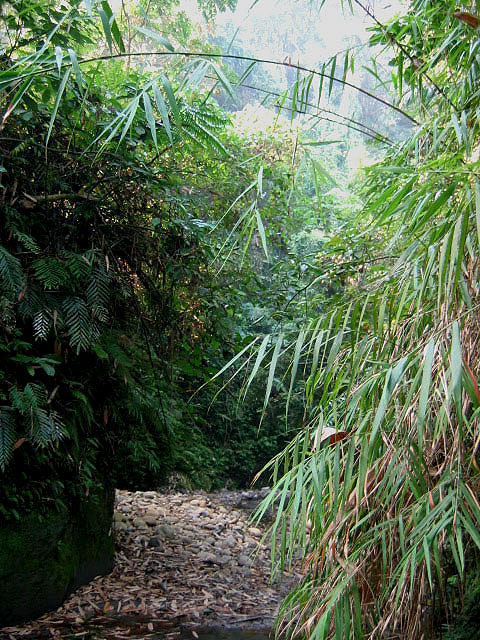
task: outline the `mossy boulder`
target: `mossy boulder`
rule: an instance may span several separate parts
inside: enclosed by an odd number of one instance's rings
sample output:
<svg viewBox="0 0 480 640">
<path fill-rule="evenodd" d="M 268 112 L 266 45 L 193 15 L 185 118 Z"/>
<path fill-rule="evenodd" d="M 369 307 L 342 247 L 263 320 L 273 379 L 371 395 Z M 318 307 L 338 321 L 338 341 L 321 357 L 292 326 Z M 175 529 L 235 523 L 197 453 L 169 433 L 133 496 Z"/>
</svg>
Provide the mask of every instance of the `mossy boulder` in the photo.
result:
<svg viewBox="0 0 480 640">
<path fill-rule="evenodd" d="M 19 521 L 0 524 L 0 626 L 19 623 L 36 617 L 59 606 L 70 593 L 96 576 L 108 573 L 113 567 L 114 542 L 111 528 L 114 500 L 114 489 L 103 489 L 82 500 L 67 513 L 54 510 L 38 513 L 33 512 L 21 517 Z"/>
</svg>

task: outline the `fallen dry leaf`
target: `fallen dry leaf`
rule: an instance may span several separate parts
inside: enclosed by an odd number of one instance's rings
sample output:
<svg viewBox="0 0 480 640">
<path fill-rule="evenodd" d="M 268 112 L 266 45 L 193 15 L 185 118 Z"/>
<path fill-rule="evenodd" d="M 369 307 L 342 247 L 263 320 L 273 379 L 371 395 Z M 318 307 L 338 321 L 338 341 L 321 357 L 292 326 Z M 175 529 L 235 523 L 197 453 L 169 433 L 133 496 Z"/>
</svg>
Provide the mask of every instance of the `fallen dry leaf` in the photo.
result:
<svg viewBox="0 0 480 640">
<path fill-rule="evenodd" d="M 182 630 L 190 630 L 193 637 L 197 640 L 195 629 L 217 628 L 223 626 L 238 629 L 265 629 L 271 626 L 281 601 L 300 576 L 294 573 L 286 575 L 284 582 L 270 585 L 269 541 L 265 542 L 257 555 L 253 557 L 259 541 L 258 529 L 262 535 L 266 527 L 257 524 L 253 528 L 249 523 L 250 512 L 261 499 L 255 492 L 224 492 L 213 494 L 190 494 L 118 491 L 114 525 L 116 532 L 116 560 L 113 572 L 80 588 L 59 609 L 25 625 L 0 630 L 0 638 L 16 640 L 52 637 L 61 638 L 83 637 L 110 640 L 146 638 L 146 629 L 169 640 L 177 640 Z"/>
</svg>

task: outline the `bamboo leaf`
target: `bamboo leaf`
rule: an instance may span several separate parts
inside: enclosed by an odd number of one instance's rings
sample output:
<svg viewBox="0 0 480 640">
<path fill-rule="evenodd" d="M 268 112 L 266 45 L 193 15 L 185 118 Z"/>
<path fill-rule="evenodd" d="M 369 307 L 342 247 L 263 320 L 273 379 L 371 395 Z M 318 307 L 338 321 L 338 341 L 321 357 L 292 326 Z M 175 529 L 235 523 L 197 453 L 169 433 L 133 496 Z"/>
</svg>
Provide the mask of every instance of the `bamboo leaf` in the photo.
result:
<svg viewBox="0 0 480 640">
<path fill-rule="evenodd" d="M 282 345 L 283 344 L 284 334 L 280 333 L 277 339 L 271 361 L 270 363 L 269 372 L 266 389 L 263 407 L 262 416 L 262 421 L 268 404 L 273 384 L 274 377 L 279 356 Z"/>
<path fill-rule="evenodd" d="M 53 110 L 51 115 L 48 129 L 45 143 L 47 147 L 51 135 L 53 126 L 56 119 L 57 113 L 71 72 L 71 67 L 68 67 L 60 83 L 59 88 L 57 92 L 56 98 Z"/>
<path fill-rule="evenodd" d="M 58 72 L 58 76 L 60 77 L 61 67 L 62 67 L 63 55 L 63 51 L 61 47 L 57 46 L 55 48 L 55 55 L 57 68 Z"/>
<path fill-rule="evenodd" d="M 104 20 L 108 21 L 108 30 L 110 34 L 110 50 L 112 53 L 111 42 L 112 35 L 120 53 L 125 53 L 125 48 L 121 34 L 117 23 L 110 6 L 107 0 L 102 0 L 101 5 L 102 9 L 99 9 L 99 12 L 103 10 L 104 18 L 102 16 L 102 24 L 104 24 L 104 31 L 106 36 Z"/>
<path fill-rule="evenodd" d="M 149 96 L 146 90 L 144 90 L 143 95 L 143 100 L 146 117 L 151 133 L 155 148 L 158 152 L 157 138 L 156 125 L 153 112 L 152 104 Z"/>
<path fill-rule="evenodd" d="M 294 356 L 292 364 L 291 373 L 290 385 L 288 393 L 286 405 L 285 412 L 286 417 L 288 417 L 288 411 L 292 393 L 294 384 L 296 377 L 299 362 L 304 340 L 305 334 L 304 330 L 301 330 L 297 338 L 295 348 Z"/>
<path fill-rule="evenodd" d="M 172 44 L 165 38 L 156 32 L 151 29 L 141 26 L 135 26 L 135 29 L 139 32 L 145 35 L 155 41 L 163 45 L 168 51 L 174 52 L 175 50 Z"/>
<path fill-rule="evenodd" d="M 234 100 L 234 93 L 231 85 L 228 79 L 223 72 L 219 65 L 211 63 L 211 67 L 212 67 L 220 83 L 230 97 Z"/>
<path fill-rule="evenodd" d="M 434 357 L 435 343 L 433 339 L 431 339 L 424 350 L 424 356 L 422 378 L 420 390 L 417 417 L 418 446 L 421 451 L 423 449 L 425 417 L 429 399 L 429 394 L 432 377 L 433 357 Z"/>
<path fill-rule="evenodd" d="M 450 357 L 451 363 L 450 367 L 451 371 L 451 388 L 457 413 L 457 418 L 460 424 L 462 421 L 462 357 L 460 331 L 458 321 L 455 321 L 452 326 L 452 337 Z"/>
<path fill-rule="evenodd" d="M 153 91 L 156 105 L 162 119 L 162 122 L 169 140 L 172 145 L 173 143 L 173 139 L 167 108 L 165 102 L 156 82 L 154 81 L 152 84 Z"/>
<path fill-rule="evenodd" d="M 83 89 L 83 78 L 81 70 L 78 61 L 75 51 L 69 47 L 68 52 L 69 56 L 75 76 L 76 82 L 79 89 L 81 92 Z"/>
<path fill-rule="evenodd" d="M 119 145 L 125 137 L 132 124 L 138 109 L 140 98 L 140 96 L 136 96 L 131 102 L 126 111 L 125 110 L 125 115 L 128 114 L 119 139 Z"/>
<path fill-rule="evenodd" d="M 256 375 L 263 360 L 265 356 L 266 351 L 270 338 L 270 334 L 264 335 L 264 337 L 260 346 L 258 350 L 257 357 L 255 363 L 244 390 L 243 396 L 245 397 L 250 386 Z"/>
<path fill-rule="evenodd" d="M 182 119 L 180 113 L 179 107 L 169 80 L 164 74 L 161 74 L 160 78 L 162 82 L 165 92 L 173 114 L 176 123 L 179 129 L 183 128 L 182 127 Z"/>
<path fill-rule="evenodd" d="M 98 10 L 101 20 L 105 37 L 110 53 L 113 54 L 113 45 L 111 27 L 109 19 L 105 11 L 102 7 L 99 7 Z"/>
<path fill-rule="evenodd" d="M 268 250 L 265 231 L 264 225 L 259 212 L 258 207 L 255 207 L 255 216 L 257 224 L 257 228 L 259 233 L 262 245 L 265 255 L 266 259 L 269 260 Z"/>
<path fill-rule="evenodd" d="M 238 353 L 232 358 L 215 374 L 211 377 L 210 382 L 214 380 L 220 376 L 228 369 L 245 353 L 252 348 L 254 344 L 258 341 L 258 337 L 256 337 Z"/>
</svg>

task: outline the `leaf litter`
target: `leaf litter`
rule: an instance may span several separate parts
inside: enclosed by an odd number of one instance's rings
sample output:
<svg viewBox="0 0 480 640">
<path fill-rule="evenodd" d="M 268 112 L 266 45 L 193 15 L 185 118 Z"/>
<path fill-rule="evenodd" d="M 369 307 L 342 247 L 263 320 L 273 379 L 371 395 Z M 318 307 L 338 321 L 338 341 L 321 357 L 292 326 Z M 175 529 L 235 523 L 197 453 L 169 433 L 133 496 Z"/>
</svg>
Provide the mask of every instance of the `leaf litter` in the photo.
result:
<svg viewBox="0 0 480 640">
<path fill-rule="evenodd" d="M 204 630 L 271 630 L 281 601 L 301 577 L 295 569 L 282 575 L 281 579 L 271 580 L 270 543 L 262 540 L 267 524 L 249 522 L 251 512 L 265 494 L 260 491 L 226 491 L 210 494 L 163 493 L 154 491 L 139 492 L 117 491 L 113 525 L 115 531 L 116 549 L 114 569 L 109 575 L 97 578 L 75 591 L 58 609 L 19 627 L 6 627 L 0 631 L 0 639 L 17 640 L 38 638 L 96 640 L 163 638 L 173 640 L 186 633 L 195 638 Z"/>
</svg>

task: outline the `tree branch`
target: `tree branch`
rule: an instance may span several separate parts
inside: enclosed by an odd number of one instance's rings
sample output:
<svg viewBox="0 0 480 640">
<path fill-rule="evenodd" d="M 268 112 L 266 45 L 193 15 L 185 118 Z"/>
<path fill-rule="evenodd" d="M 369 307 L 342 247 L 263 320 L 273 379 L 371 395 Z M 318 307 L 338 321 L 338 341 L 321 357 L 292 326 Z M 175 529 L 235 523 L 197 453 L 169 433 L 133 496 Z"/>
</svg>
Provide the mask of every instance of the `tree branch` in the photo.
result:
<svg viewBox="0 0 480 640">
<path fill-rule="evenodd" d="M 451 107 L 458 111 L 458 109 L 442 88 L 431 78 L 427 72 L 416 68 L 418 67 L 417 60 L 408 50 L 405 46 L 394 37 L 376 17 L 369 7 L 364 6 L 360 0 L 354 0 L 355 3 L 379 26 L 383 33 L 393 45 L 397 46 L 400 51 L 407 57 L 420 75 L 424 75 L 427 80 L 432 86 L 438 94 L 442 96 L 448 103 Z"/>
</svg>

